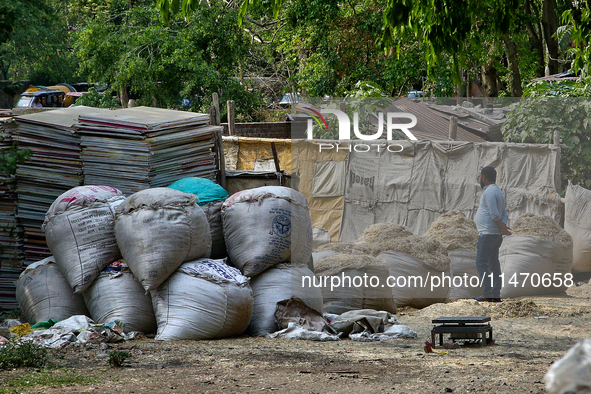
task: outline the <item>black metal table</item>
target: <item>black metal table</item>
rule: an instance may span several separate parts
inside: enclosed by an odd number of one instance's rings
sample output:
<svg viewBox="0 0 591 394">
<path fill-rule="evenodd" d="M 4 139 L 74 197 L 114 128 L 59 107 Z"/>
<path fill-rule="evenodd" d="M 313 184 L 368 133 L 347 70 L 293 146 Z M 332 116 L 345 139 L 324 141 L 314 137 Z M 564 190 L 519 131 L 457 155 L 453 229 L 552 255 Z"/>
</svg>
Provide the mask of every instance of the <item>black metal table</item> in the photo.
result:
<svg viewBox="0 0 591 394">
<path fill-rule="evenodd" d="M 493 331 L 490 323 L 491 317 L 440 317 L 432 320 L 432 324 L 440 324 L 434 326 L 431 332 L 431 342 L 434 347 L 436 345 L 435 338 L 439 334 L 439 346 L 443 346 L 443 334 L 450 334 L 450 338 L 452 342 L 461 341 L 465 343 L 470 343 L 493 344 Z"/>
</svg>

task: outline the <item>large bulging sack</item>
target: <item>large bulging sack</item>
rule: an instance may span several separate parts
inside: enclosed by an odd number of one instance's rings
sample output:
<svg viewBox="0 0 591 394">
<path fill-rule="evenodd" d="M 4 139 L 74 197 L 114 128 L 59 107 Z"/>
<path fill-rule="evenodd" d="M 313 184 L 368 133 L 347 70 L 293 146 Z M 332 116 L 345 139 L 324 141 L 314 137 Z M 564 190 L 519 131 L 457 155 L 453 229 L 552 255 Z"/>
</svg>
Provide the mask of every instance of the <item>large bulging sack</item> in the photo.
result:
<svg viewBox="0 0 591 394">
<path fill-rule="evenodd" d="M 253 309 L 253 293 L 248 283 L 249 279 L 241 274 L 238 270 L 225 264 L 224 260 L 201 259 L 183 264 L 173 275 L 159 287 L 151 293 L 155 313 L 158 325 L 156 340 L 211 339 L 228 337 L 242 334 L 247 327 L 251 318 Z"/>
<path fill-rule="evenodd" d="M 339 254 L 322 259 L 315 263 L 316 285 L 321 289 L 324 306 L 324 312 L 334 314 L 340 314 L 354 310 L 365 309 L 371 309 L 393 313 L 397 312 L 391 289 L 386 284 L 389 272 L 384 263 L 375 257 L 368 255 L 354 255 Z"/>
<path fill-rule="evenodd" d="M 443 280 L 447 275 L 449 278 L 449 271 L 440 271 L 420 260 L 416 258 L 401 252 L 391 251 L 385 251 L 380 253 L 377 257 L 383 261 L 388 269 L 390 276 L 394 278 L 389 285 L 395 302 L 398 307 L 405 306 L 411 306 L 415 308 L 423 308 L 433 304 L 445 302 L 450 290 L 450 285 L 449 280 Z"/>
<path fill-rule="evenodd" d="M 244 275 L 252 277 L 279 263 L 288 262 L 298 265 L 307 265 L 311 259 L 312 247 L 312 229 L 307 200 L 303 194 L 286 187 L 266 186 L 236 193 L 226 200 L 222 206 L 222 214 L 224 234 L 226 245 L 231 262 L 242 271 Z"/>
<path fill-rule="evenodd" d="M 48 246 L 52 253 L 57 264 L 76 294 L 84 291 L 94 280 L 106 266 L 119 257 L 120 253 L 113 230 L 113 221 L 116 207 L 124 201 L 125 197 L 119 190 L 106 186 L 81 186 L 72 189 L 58 197 L 48 210 L 43 226 Z"/>
<path fill-rule="evenodd" d="M 519 235 L 513 235 L 504 238 L 499 251 L 499 258 L 501 270 L 504 275 L 504 286 L 501 290 L 501 298 L 510 298 L 528 296 L 539 296 L 562 293 L 566 291 L 565 280 L 565 275 L 571 273 L 572 265 L 572 245 L 564 245 L 535 236 Z M 556 278 L 560 278 L 560 284 Z"/>
<path fill-rule="evenodd" d="M 67 281 L 59 269 L 52 256 L 30 265 L 20 276 L 16 283 L 16 298 L 28 322 L 32 324 L 51 319 L 61 321 L 75 315 L 89 315 L 82 296 L 74 293 Z"/>
<path fill-rule="evenodd" d="M 254 296 L 254 307 L 251 321 L 248 327 L 248 331 L 251 335 L 258 336 L 263 336 L 267 334 L 272 333 L 280 329 L 275 320 L 275 312 L 277 307 L 277 303 L 292 298 L 298 298 L 304 302 L 310 308 L 322 313 L 323 309 L 322 291 L 318 288 L 310 286 L 306 282 L 303 287 L 302 278 L 305 282 L 309 277 L 312 281 L 315 275 L 311 270 L 304 266 L 295 267 L 290 264 L 278 264 L 251 279 L 251 285 Z"/>
<path fill-rule="evenodd" d="M 227 191 L 219 185 L 208 179 L 196 177 L 188 177 L 175 182 L 168 187 L 187 193 L 195 194 L 198 198 L 198 205 L 201 206 L 208 220 L 212 242 L 211 258 L 217 259 L 227 257 L 227 253 L 223 233 L 223 229 L 221 213 L 221 206 L 223 202 L 228 196 Z"/>
<path fill-rule="evenodd" d="M 147 292 L 154 290 L 172 274 L 183 262 L 190 261 L 203 257 L 209 257 L 211 248 L 211 239 L 208 221 L 202 209 L 196 204 L 197 196 L 168 188 L 154 188 L 137 192 L 126 199 L 117 209 L 115 217 L 115 235 L 124 260 Z"/>
<path fill-rule="evenodd" d="M 221 209 L 223 201 L 216 202 L 212 202 L 201 206 L 205 214 L 209 224 L 212 245 L 211 250 L 211 258 L 218 259 L 227 257 L 227 252 L 224 238 Z"/>
<path fill-rule="evenodd" d="M 133 275 L 123 260 L 117 260 L 104 269 L 91 286 L 83 292 L 83 297 L 92 318 L 97 323 L 108 323 L 119 319 L 123 324 L 122 329 L 126 332 L 137 331 L 145 333 L 151 333 L 156 331 L 156 321 L 150 296 L 146 294 L 139 281 Z"/>
<path fill-rule="evenodd" d="M 591 191 L 578 186 L 569 184 L 565 197 L 565 216 L 564 229 L 571 235 L 573 242 L 573 265 L 572 270 L 574 273 L 587 272 L 591 272 Z"/>
<path fill-rule="evenodd" d="M 479 274 L 476 265 L 477 252 L 470 249 L 455 249 L 448 252 L 450 260 L 450 272 L 452 279 L 452 286 L 449 293 L 450 300 L 467 299 L 472 299 L 482 295 L 482 291 L 479 280 Z"/>
</svg>

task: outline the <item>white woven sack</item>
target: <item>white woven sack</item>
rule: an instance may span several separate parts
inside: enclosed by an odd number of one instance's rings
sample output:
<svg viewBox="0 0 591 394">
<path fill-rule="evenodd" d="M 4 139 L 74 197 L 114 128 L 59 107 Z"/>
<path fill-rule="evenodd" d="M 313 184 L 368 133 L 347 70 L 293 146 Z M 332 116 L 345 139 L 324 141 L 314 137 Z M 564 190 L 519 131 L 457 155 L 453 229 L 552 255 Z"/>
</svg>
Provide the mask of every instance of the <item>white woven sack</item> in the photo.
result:
<svg viewBox="0 0 591 394">
<path fill-rule="evenodd" d="M 58 197 L 48 210 L 43 226 L 48 246 L 54 256 L 56 262 L 74 291 L 80 293 L 85 290 L 108 264 L 120 257 L 120 253 L 113 230 L 113 223 L 115 208 L 124 201 L 125 197 L 119 190 L 106 186 L 81 186 L 72 189 Z"/>
<path fill-rule="evenodd" d="M 289 299 L 293 297 L 298 298 L 305 302 L 307 306 L 321 313 L 323 309 L 323 303 L 321 289 L 313 287 L 302 287 L 302 277 L 314 278 L 314 273 L 304 266 L 292 268 L 292 264 L 278 264 L 251 279 L 251 285 L 254 296 L 254 308 L 252 318 L 248 327 L 248 332 L 255 336 L 262 336 L 279 330 L 275 317 L 276 306 L 278 302 Z"/>
<path fill-rule="evenodd" d="M 242 334 L 247 327 L 251 318 L 253 309 L 253 293 L 248 283 L 249 279 L 241 274 L 238 270 L 225 264 L 224 260 L 201 259 L 191 262 L 185 263 L 165 282 L 157 289 L 151 292 L 152 299 L 158 325 L 156 340 L 211 339 L 228 337 Z"/>
<path fill-rule="evenodd" d="M 573 265 L 572 270 L 574 273 L 587 272 L 591 272 L 591 191 L 578 186 L 569 184 L 565 196 L 565 217 L 564 228 L 571 236 L 573 240 Z"/>
<path fill-rule="evenodd" d="M 322 284 L 321 290 L 323 298 L 324 312 L 334 314 L 340 314 L 354 310 L 369 309 L 393 313 L 397 313 L 397 308 L 393 298 L 392 290 L 385 285 L 390 272 L 383 266 L 370 266 L 356 269 L 354 268 L 345 268 L 338 272 L 332 272 L 329 278 L 325 279 L 321 272 L 316 272 L 318 284 Z M 363 277 L 369 278 L 377 286 L 372 286 L 369 279 L 362 282 Z M 334 282 L 335 286 L 331 288 L 332 275 L 336 277 Z M 344 283 L 337 287 L 336 279 Z M 350 280 L 351 286 L 348 285 Z M 327 286 L 323 286 L 326 282 Z"/>
<path fill-rule="evenodd" d="M 91 286 L 83 292 L 84 299 L 93 320 L 97 323 L 108 323 L 119 319 L 123 324 L 122 329 L 126 332 L 136 331 L 144 333 L 151 333 L 156 331 L 156 322 L 151 297 L 146 294 L 139 281 L 131 272 L 128 267 L 121 259 L 105 268 Z"/>
<path fill-rule="evenodd" d="M 74 293 L 67 281 L 59 269 L 52 256 L 28 266 L 16 282 L 16 298 L 28 322 L 32 324 L 51 319 L 61 321 L 75 315 L 89 315 L 82 296 Z"/>
<path fill-rule="evenodd" d="M 376 256 L 385 263 L 389 271 L 390 276 L 397 279 L 393 286 L 391 287 L 394 300 L 398 307 L 405 306 L 411 306 L 415 308 L 423 308 L 436 303 L 444 302 L 448 295 L 450 287 L 448 281 L 442 280 L 440 284 L 435 279 L 433 283 L 435 286 L 431 290 L 432 277 L 437 275 L 441 280 L 442 276 L 449 276 L 449 271 L 441 273 L 422 261 L 406 254 L 400 252 L 390 251 L 385 251 Z"/>
<path fill-rule="evenodd" d="M 450 273 L 453 280 L 450 290 L 449 295 L 450 300 L 467 299 L 471 299 L 482 295 L 482 290 L 479 286 L 479 274 L 476 265 L 476 260 L 477 252 L 469 249 L 456 249 L 447 252 L 450 259 Z M 461 280 L 457 278 L 458 276 Z"/>
<path fill-rule="evenodd" d="M 211 251 L 211 258 L 216 259 L 227 258 L 227 252 L 223 232 L 221 209 L 223 201 L 217 201 L 201 206 L 205 214 L 209 224 L 212 244 Z"/>
<path fill-rule="evenodd" d="M 209 257 L 211 248 L 211 238 L 209 224 L 201 207 L 196 204 L 197 196 L 168 188 L 154 188 L 138 192 L 129 197 L 118 207 L 115 218 L 115 235 L 124 260 L 147 292 L 154 290 L 172 274 L 183 262 L 190 261 L 203 257 Z"/>
<path fill-rule="evenodd" d="M 312 250 L 312 229 L 307 200 L 303 194 L 286 187 L 266 186 L 236 193 L 227 199 L 222 206 L 222 215 L 225 241 L 230 260 L 244 275 L 252 277 L 279 263 L 288 262 L 299 265 L 305 265 L 310 262 Z"/>
<path fill-rule="evenodd" d="M 528 296 L 539 296 L 564 293 L 567 289 L 564 285 L 565 275 L 571 273 L 572 265 L 572 246 L 564 246 L 535 236 L 513 235 L 504 238 L 499 251 L 499 258 L 501 270 L 504 275 L 504 286 L 501 290 L 501 298 L 510 298 Z M 560 283 L 556 278 L 560 279 Z"/>
</svg>

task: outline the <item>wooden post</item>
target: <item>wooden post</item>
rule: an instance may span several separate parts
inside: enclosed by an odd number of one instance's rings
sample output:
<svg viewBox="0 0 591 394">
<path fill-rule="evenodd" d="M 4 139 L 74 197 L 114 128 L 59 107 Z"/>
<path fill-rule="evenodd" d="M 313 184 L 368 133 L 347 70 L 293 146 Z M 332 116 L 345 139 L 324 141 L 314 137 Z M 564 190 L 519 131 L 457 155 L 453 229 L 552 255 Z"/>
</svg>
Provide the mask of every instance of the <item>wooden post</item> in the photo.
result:
<svg viewBox="0 0 591 394">
<path fill-rule="evenodd" d="M 279 186 L 283 186 L 283 181 L 281 172 L 280 165 L 276 148 L 275 142 L 271 142 L 271 146 L 273 155 L 273 158 L 275 166 L 276 174 L 279 180 Z"/>
<path fill-rule="evenodd" d="M 210 125 L 217 125 L 215 124 L 216 120 L 216 110 L 214 106 L 211 106 L 208 111 L 209 117 L 209 121 Z"/>
<path fill-rule="evenodd" d="M 213 92 L 213 102 L 216 113 L 215 111 L 215 122 L 210 124 L 214 125 L 218 125 L 217 126 L 221 125 L 221 116 L 219 102 L 219 96 L 217 92 Z M 214 121 L 212 117 L 212 122 Z"/>
<path fill-rule="evenodd" d="M 554 146 L 558 148 L 558 152 L 557 153 L 558 155 L 557 160 L 559 164 L 561 161 L 561 153 L 560 134 L 559 130 L 554 130 L 553 137 L 553 141 Z M 557 169 L 558 173 L 555 176 L 557 180 L 556 185 L 556 191 L 557 193 L 561 193 L 561 180 L 560 182 L 561 176 L 561 168 L 560 164 L 557 165 Z"/>
<path fill-rule="evenodd" d="M 449 133 L 449 139 L 455 141 L 457 138 L 457 132 L 458 118 L 459 117 L 451 115 L 453 116 L 450 116 Z"/>
<path fill-rule="evenodd" d="M 280 165 L 276 148 L 275 142 L 271 142 L 271 145 L 274 163 L 276 172 L 281 172 Z"/>
<path fill-rule="evenodd" d="M 227 103 L 228 117 L 228 121 L 229 135 L 231 136 L 235 135 L 235 105 L 233 100 L 228 100 Z"/>
<path fill-rule="evenodd" d="M 223 146 L 222 133 L 222 129 L 215 132 L 216 145 L 218 146 L 219 168 L 219 183 L 225 190 L 226 188 L 225 159 Z"/>
</svg>

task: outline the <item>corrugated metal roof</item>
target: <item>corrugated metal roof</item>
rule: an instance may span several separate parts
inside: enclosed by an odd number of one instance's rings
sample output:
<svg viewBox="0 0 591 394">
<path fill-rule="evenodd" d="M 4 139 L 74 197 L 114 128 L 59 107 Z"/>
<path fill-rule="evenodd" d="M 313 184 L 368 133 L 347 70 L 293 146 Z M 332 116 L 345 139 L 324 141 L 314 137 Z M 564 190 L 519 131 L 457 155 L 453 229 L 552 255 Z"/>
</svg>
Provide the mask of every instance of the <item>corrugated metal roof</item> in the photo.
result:
<svg viewBox="0 0 591 394">
<path fill-rule="evenodd" d="M 444 141 L 449 139 L 449 119 L 444 119 L 440 114 L 428 107 L 425 103 L 419 102 L 415 102 L 406 98 L 400 98 L 395 101 L 393 106 L 389 107 L 386 111 L 393 112 L 404 112 L 414 114 L 417 118 L 417 125 L 410 130 L 418 139 Z M 474 134 L 462 127 L 461 123 L 458 121 L 457 141 L 476 142 L 481 142 L 486 141 L 481 137 Z M 408 122 L 408 119 L 403 119 L 400 123 Z"/>
</svg>

